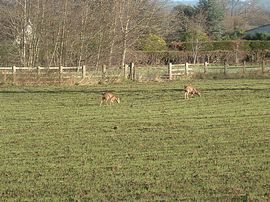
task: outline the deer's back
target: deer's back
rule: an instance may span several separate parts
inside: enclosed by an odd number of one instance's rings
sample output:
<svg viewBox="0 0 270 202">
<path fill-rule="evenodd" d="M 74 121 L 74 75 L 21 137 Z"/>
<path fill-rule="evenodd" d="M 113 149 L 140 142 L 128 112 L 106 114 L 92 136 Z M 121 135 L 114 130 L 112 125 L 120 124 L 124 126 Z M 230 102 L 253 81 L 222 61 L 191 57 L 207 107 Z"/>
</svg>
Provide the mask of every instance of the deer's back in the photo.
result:
<svg viewBox="0 0 270 202">
<path fill-rule="evenodd" d="M 115 96 L 110 92 L 103 92 L 102 95 L 102 99 L 107 100 L 109 100 L 113 97 Z"/>
<path fill-rule="evenodd" d="M 193 86 L 189 85 L 188 86 L 184 86 L 185 93 L 186 92 L 191 92 L 195 90 L 196 90 Z"/>
</svg>

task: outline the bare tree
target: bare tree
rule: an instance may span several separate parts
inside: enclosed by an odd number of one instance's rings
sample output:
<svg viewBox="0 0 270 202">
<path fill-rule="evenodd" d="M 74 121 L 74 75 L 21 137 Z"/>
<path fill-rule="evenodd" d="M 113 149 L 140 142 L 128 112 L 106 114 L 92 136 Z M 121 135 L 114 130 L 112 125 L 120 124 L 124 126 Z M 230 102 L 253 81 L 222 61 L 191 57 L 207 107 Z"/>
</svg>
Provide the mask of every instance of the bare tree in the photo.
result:
<svg viewBox="0 0 270 202">
<path fill-rule="evenodd" d="M 251 27 L 251 26 L 258 25 L 267 24 L 269 21 L 269 11 L 265 10 L 259 5 L 257 0 L 248 0 L 244 1 L 238 0 L 222 0 L 221 2 L 223 6 L 224 10 L 226 10 L 226 15 L 224 20 L 224 24 L 227 31 L 232 31 L 245 30 Z"/>
<path fill-rule="evenodd" d="M 134 44 L 134 43 L 144 31 L 148 26 L 154 19 L 155 14 L 159 11 L 160 7 L 158 5 L 158 1 L 152 0 L 119 0 L 119 16 L 120 28 L 122 36 L 121 37 L 122 45 L 121 62 L 121 66 L 123 67 L 126 61 L 126 54 L 129 47 Z"/>
<path fill-rule="evenodd" d="M 160 0 L 93 0 L 89 1 L 81 0 L 45 0 L 10 0 L 8 1 L 0 0 L 0 25 L 5 28 L 0 31 L 0 39 L 4 37 L 9 39 L 9 43 L 17 44 L 17 50 L 20 56 L 21 64 L 26 66 L 43 65 L 49 66 L 74 64 L 81 65 L 82 61 L 93 64 L 97 67 L 101 64 L 106 64 L 110 66 L 117 63 L 125 64 L 127 51 L 132 48 L 137 39 L 147 31 L 151 30 L 152 22 L 158 17 L 154 15 L 162 8 L 159 4 Z"/>
</svg>

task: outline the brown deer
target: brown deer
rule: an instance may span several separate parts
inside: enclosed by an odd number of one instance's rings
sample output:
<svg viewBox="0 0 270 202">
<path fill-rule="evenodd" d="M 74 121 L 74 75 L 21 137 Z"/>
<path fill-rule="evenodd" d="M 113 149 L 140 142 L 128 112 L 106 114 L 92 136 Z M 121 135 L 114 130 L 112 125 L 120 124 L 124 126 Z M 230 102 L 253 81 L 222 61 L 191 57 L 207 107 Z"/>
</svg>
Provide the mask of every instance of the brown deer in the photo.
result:
<svg viewBox="0 0 270 202">
<path fill-rule="evenodd" d="M 111 92 L 106 91 L 108 92 L 103 92 L 102 95 L 101 99 L 100 106 L 104 103 L 102 102 L 106 102 L 107 106 L 109 102 L 110 106 L 111 104 L 111 103 L 115 102 L 120 103 L 120 98 L 117 97 Z"/>
<path fill-rule="evenodd" d="M 184 87 L 185 95 L 185 99 L 189 99 L 189 95 L 194 96 L 192 95 L 196 95 L 201 96 L 200 92 L 192 86 L 191 85 L 187 85 L 185 86 Z"/>
</svg>

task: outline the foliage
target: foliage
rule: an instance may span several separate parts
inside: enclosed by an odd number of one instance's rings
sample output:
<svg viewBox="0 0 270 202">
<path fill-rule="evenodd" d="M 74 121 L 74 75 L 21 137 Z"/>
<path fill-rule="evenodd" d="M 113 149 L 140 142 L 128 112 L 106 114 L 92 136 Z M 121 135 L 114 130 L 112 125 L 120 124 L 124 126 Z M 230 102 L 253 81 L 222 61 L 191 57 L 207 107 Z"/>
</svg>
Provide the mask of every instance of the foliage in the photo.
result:
<svg viewBox="0 0 270 202">
<path fill-rule="evenodd" d="M 178 5 L 180 6 L 176 6 L 173 11 L 175 14 L 176 20 L 179 24 L 180 23 L 178 28 L 180 32 L 181 33 L 187 31 L 187 30 L 189 23 L 190 19 L 194 17 L 196 13 L 196 11 L 194 7 L 186 5 Z"/>
<path fill-rule="evenodd" d="M 270 48 L 270 41 L 250 41 L 250 46 L 251 50 L 269 50 Z"/>
<path fill-rule="evenodd" d="M 179 5 L 175 7 L 174 8 L 172 12 L 173 16 L 170 20 L 171 20 L 170 25 L 170 32 L 167 38 L 169 38 L 169 41 L 184 41 L 186 33 L 189 29 L 192 19 L 196 18 L 196 10 L 193 6 L 183 5 Z"/>
<path fill-rule="evenodd" d="M 235 46 L 234 42 L 230 41 L 214 41 L 210 42 L 205 42 L 201 44 L 201 46 L 200 50 L 203 51 L 208 51 L 225 50 L 234 50 Z M 191 51 L 192 49 L 192 43 L 185 43 L 184 48 L 185 46 L 185 50 L 187 50 Z"/>
<path fill-rule="evenodd" d="M 18 0 L 14 1 L 0 1 L 0 44 L 5 40 L 10 39 L 11 44 L 18 39 L 28 43 L 21 43 L 17 54 L 21 60 L 17 60 L 18 65 L 42 66 L 47 65 L 55 66 L 71 64 L 69 65 L 76 65 L 83 60 L 93 66 L 102 64 L 113 65 L 117 65 L 125 63 L 127 49 L 133 49 L 136 41 L 143 33 L 144 35 L 146 29 L 153 30 L 158 27 L 161 20 L 156 18 L 162 12 L 157 1 L 148 0 L 142 1 L 127 0 L 123 1 L 58 1 L 50 0 L 46 1 L 26 0 Z M 15 53 L 11 61 L 16 61 Z"/>
<path fill-rule="evenodd" d="M 253 41 L 241 40 L 239 41 L 207 41 L 202 43 L 201 46 L 200 50 L 203 51 L 214 51 L 218 50 L 227 51 L 232 51 L 236 49 L 237 47 L 237 42 L 238 44 L 238 50 L 246 51 L 257 50 L 270 50 L 270 42 L 268 41 Z M 184 50 L 192 51 L 192 44 L 191 42 L 187 42 L 182 44 Z"/>
<path fill-rule="evenodd" d="M 0 43 L 0 66 L 8 66 L 15 65 L 19 62 L 15 63 L 17 62 L 11 63 L 15 60 L 14 59 L 20 60 L 12 55 L 17 55 L 17 49 L 15 45 L 10 41 L 3 41 L 1 42 Z"/>
<path fill-rule="evenodd" d="M 197 7 L 195 8 L 199 11 L 197 12 L 202 12 L 206 15 L 206 19 L 207 25 L 206 23 L 208 34 L 216 39 L 220 39 L 223 32 L 222 21 L 224 17 L 224 12 L 217 3 L 217 1 L 215 0 L 200 0 Z"/>
<path fill-rule="evenodd" d="M 174 17 L 172 18 L 171 23 L 172 32 L 174 36 L 169 35 L 169 39 L 173 41 L 177 40 L 186 41 L 189 34 L 185 34 L 195 27 L 200 27 L 201 32 L 207 32 L 208 36 L 210 36 L 215 39 L 220 39 L 223 32 L 222 22 L 224 15 L 224 11 L 220 7 L 216 0 L 200 0 L 197 6 L 186 6 L 182 5 L 176 6 L 173 10 Z"/>
<path fill-rule="evenodd" d="M 233 40 L 242 39 L 244 36 L 244 31 L 240 30 L 234 32 L 228 33 L 223 34 L 222 39 L 223 40 Z"/>
<path fill-rule="evenodd" d="M 250 41 L 245 40 L 241 40 L 239 44 L 239 50 L 245 51 L 249 52 L 250 50 L 251 52 Z"/>
<path fill-rule="evenodd" d="M 208 36 L 200 27 L 196 26 L 195 26 L 191 28 L 184 34 L 183 39 L 183 41 L 190 42 L 198 41 L 200 42 L 204 42 L 208 40 Z"/>
<path fill-rule="evenodd" d="M 210 50 L 234 50 L 236 46 L 236 45 L 234 41 L 216 41 L 212 43 L 212 49 Z"/>
<path fill-rule="evenodd" d="M 244 35 L 244 39 L 249 40 L 270 40 L 270 35 L 268 33 L 262 32 L 258 32 L 254 34 L 249 34 L 245 36 Z"/>
<path fill-rule="evenodd" d="M 162 37 L 152 34 L 150 34 L 147 36 L 139 39 L 137 43 L 137 48 L 138 50 L 147 51 L 163 51 L 167 49 L 167 47 L 166 43 Z"/>
<path fill-rule="evenodd" d="M 250 201 L 269 201 L 269 134 L 269 113 L 265 110 L 269 104 L 269 79 L 230 80 L 205 80 L 197 81 L 191 80 L 160 83 L 130 83 L 107 85 L 68 87 L 1 87 L 0 141 L 0 177 L 1 201 L 169 201 L 243 201 L 247 196 Z M 122 99 L 120 104 L 99 107 L 100 92 L 110 89 Z M 185 101 L 182 89 L 186 83 L 191 83 L 201 90 L 202 96 Z"/>
</svg>

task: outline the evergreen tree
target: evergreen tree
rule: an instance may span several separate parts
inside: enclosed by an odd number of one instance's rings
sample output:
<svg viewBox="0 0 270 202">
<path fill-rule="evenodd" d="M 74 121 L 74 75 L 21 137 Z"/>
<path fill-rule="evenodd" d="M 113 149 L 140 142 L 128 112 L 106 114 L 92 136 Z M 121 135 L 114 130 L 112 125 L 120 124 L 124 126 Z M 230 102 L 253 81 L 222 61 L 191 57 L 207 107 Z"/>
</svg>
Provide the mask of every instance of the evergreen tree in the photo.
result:
<svg viewBox="0 0 270 202">
<path fill-rule="evenodd" d="M 196 8 L 197 12 L 201 12 L 205 15 L 206 19 L 206 29 L 209 35 L 210 36 L 216 39 L 218 39 L 220 38 L 222 34 L 224 29 L 223 28 L 222 22 L 224 17 L 224 12 L 218 3 L 218 0 L 200 0 L 197 7 Z"/>
</svg>

